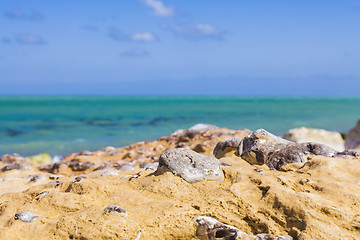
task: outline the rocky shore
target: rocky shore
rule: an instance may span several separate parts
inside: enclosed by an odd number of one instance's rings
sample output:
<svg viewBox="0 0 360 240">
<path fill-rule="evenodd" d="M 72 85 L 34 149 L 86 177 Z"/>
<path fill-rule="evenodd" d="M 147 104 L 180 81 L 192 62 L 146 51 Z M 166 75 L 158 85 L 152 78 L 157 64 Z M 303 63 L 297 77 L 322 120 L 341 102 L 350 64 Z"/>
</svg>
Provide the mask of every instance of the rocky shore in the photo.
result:
<svg viewBox="0 0 360 240">
<path fill-rule="evenodd" d="M 141 142 L 121 148 L 107 147 L 94 152 L 86 151 L 69 155 L 57 162 L 45 164 L 37 159 L 28 159 L 16 154 L 6 154 L 0 158 L 0 239 L 98 239 L 225 239 L 279 240 L 348 239 L 360 239 L 360 152 L 360 120 L 344 140 L 339 133 L 305 128 L 291 130 L 281 138 L 261 129 L 255 131 L 220 128 L 212 125 L 198 124 L 186 130 L 178 130 L 168 136 L 149 142 Z"/>
</svg>

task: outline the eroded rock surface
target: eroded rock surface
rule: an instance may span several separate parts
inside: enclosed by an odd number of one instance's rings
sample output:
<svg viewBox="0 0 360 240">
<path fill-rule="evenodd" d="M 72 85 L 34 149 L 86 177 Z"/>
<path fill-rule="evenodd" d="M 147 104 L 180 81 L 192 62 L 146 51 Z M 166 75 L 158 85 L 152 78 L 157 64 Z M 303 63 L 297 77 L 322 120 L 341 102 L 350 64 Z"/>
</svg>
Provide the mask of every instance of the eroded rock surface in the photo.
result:
<svg viewBox="0 0 360 240">
<path fill-rule="evenodd" d="M 350 131 L 345 139 L 345 145 L 346 149 L 356 149 L 360 148 L 360 117 L 359 120 L 357 122 L 356 126 L 352 129 Z"/>
<path fill-rule="evenodd" d="M 312 142 L 316 143 L 323 144 L 336 150 L 337 151 L 344 151 L 345 149 L 344 144 L 344 140 L 339 132 L 328 131 L 321 129 L 315 129 L 311 128 L 301 127 L 302 128 L 298 128 L 292 129 L 286 132 L 283 137 L 285 139 L 292 141 L 296 143 L 301 143 Z"/>
<path fill-rule="evenodd" d="M 211 180 L 222 181 L 224 177 L 222 171 L 221 166 L 230 166 L 216 158 L 199 154 L 191 150 L 182 148 L 176 148 L 165 151 L 160 157 L 159 160 L 159 165 L 156 174 L 160 174 L 164 172 L 169 171 L 179 176 L 188 182 L 192 183 L 204 180 Z"/>
</svg>

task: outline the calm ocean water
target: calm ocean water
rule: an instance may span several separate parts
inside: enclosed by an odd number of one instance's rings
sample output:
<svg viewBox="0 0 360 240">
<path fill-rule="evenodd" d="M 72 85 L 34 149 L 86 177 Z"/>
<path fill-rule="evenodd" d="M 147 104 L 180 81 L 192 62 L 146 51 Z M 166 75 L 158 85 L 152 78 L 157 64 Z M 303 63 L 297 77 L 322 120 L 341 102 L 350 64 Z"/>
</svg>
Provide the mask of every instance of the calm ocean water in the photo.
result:
<svg viewBox="0 0 360 240">
<path fill-rule="evenodd" d="M 234 129 L 240 129 L 247 128 L 253 130 L 263 128 L 280 136 L 289 129 L 304 126 L 344 132 L 348 132 L 355 124 L 360 115 L 360 98 L 263 98 L 241 97 L 0 97 L 0 155 L 17 152 L 22 155 L 27 156 L 43 152 L 47 152 L 53 155 L 63 155 L 87 149 L 94 150 L 110 145 L 119 147 L 139 141 L 156 139 L 162 136 L 168 135 L 176 129 L 187 128 L 197 123 L 207 123 Z"/>
</svg>

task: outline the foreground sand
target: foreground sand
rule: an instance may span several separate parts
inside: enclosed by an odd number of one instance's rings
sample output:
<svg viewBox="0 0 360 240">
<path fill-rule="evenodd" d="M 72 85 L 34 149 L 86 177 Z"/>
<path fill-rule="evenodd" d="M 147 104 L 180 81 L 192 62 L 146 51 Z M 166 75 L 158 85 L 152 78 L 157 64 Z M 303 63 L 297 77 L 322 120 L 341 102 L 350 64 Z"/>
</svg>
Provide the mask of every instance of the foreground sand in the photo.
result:
<svg viewBox="0 0 360 240">
<path fill-rule="evenodd" d="M 141 143 L 121 149 L 109 149 L 105 149 L 93 154 L 72 154 L 57 166 L 42 167 L 40 171 L 33 166 L 34 170 L 17 170 L 0 172 L 0 239 L 198 239 L 196 232 L 197 224 L 192 220 L 199 216 L 209 216 L 249 234 L 268 233 L 276 236 L 289 235 L 296 239 L 360 239 L 360 159 L 355 157 L 333 158 L 310 156 L 306 164 L 301 167 L 297 164 L 290 164 L 283 167 L 278 171 L 269 169 L 266 165 L 252 165 L 235 155 L 233 150 L 228 152 L 220 160 L 232 165 L 223 168 L 225 178 L 223 182 L 206 180 L 194 183 L 189 183 L 170 172 L 154 176 L 154 169 L 143 169 L 146 162 L 156 162 L 160 153 L 167 149 L 180 145 L 210 156 L 217 142 L 225 138 L 235 136 L 243 137 L 249 134 L 248 130 L 237 131 L 225 129 L 215 129 L 180 140 L 176 134 L 153 142 Z M 22 211 L 30 211 L 40 218 L 30 223 L 14 220 L 15 214 Z M 106 207 L 114 204 L 120 206 L 126 213 L 109 214 L 104 211 Z M 117 167 L 117 169 L 104 168 L 97 171 L 92 171 L 105 163 L 107 167 Z M 131 163 L 130 167 L 117 170 L 122 166 Z M 109 170 L 112 175 L 101 175 Z M 75 160 L 77 164 L 68 165 Z M 79 175 L 87 178 L 78 179 Z"/>
</svg>

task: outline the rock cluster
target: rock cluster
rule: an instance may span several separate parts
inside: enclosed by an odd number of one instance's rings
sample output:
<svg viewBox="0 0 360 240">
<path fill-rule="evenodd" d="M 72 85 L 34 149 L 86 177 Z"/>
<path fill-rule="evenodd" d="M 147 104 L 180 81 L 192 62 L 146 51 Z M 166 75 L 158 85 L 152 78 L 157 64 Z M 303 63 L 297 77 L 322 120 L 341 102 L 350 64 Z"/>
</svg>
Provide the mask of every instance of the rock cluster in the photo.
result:
<svg viewBox="0 0 360 240">
<path fill-rule="evenodd" d="M 67 156 L 59 162 L 47 166 L 37 167 L 18 155 L 6 155 L 0 159 L 0 239 L 49 239 L 142 239 L 247 240 L 273 240 L 360 239 L 360 157 L 359 152 L 348 150 L 341 152 L 317 143 L 297 143 L 280 138 L 263 130 L 252 132 L 248 130 L 238 131 L 201 125 L 189 130 L 181 130 L 155 141 L 139 143 L 122 148 L 109 147 L 93 152 L 85 151 Z"/>
</svg>

